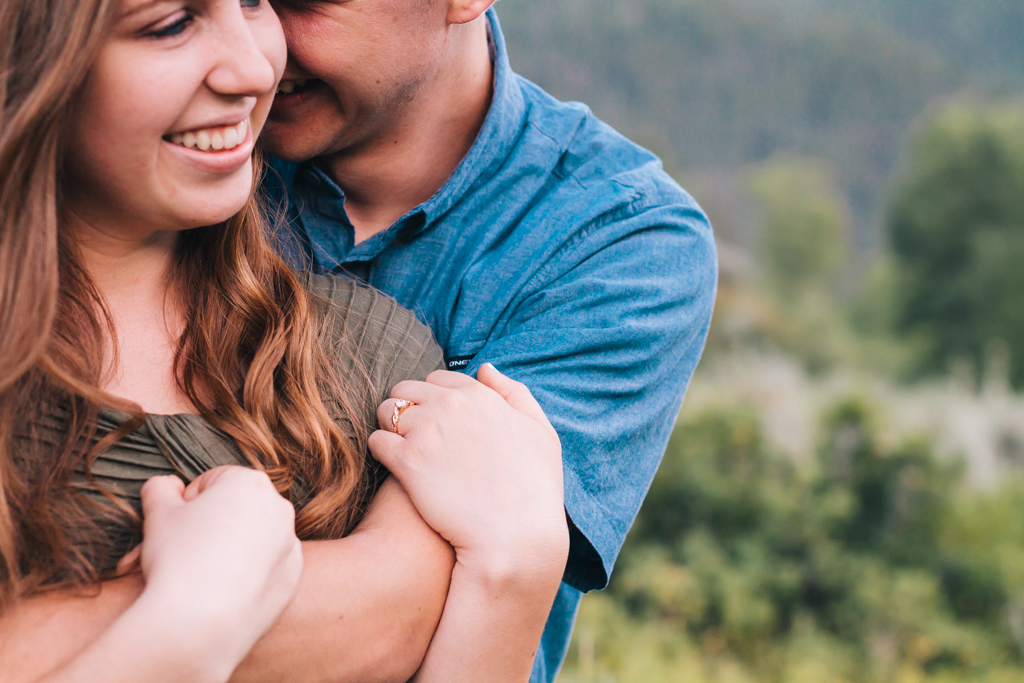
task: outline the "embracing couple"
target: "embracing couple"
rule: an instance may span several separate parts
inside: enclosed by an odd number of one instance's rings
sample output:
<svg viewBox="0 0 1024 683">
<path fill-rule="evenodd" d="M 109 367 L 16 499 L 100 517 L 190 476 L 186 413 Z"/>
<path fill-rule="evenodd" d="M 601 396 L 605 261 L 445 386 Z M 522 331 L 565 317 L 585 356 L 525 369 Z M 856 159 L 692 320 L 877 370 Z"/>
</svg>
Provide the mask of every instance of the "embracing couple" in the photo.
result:
<svg viewBox="0 0 1024 683">
<path fill-rule="evenodd" d="M 599 121 L 582 105 L 560 103 L 512 72 L 492 0 L 28 0 L 4 0 L 0 12 L 0 677 L 7 681 L 552 681 L 563 659 L 582 592 L 602 588 L 657 467 L 707 332 L 717 278 L 712 234 L 705 216 L 651 156 Z"/>
</svg>

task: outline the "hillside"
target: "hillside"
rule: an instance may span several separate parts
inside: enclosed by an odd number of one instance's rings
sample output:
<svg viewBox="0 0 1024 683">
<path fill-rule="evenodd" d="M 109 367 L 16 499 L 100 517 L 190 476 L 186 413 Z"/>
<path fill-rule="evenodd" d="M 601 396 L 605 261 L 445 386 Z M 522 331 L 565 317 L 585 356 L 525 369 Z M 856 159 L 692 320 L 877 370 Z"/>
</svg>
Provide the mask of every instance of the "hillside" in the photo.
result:
<svg viewBox="0 0 1024 683">
<path fill-rule="evenodd" d="M 855 216 L 857 252 L 877 246 L 876 226 L 888 179 L 899 161 L 901 147 L 915 119 L 932 103 L 967 92 L 978 98 L 1024 93 L 1024 4 L 994 0 L 960 3 L 944 0 L 520 0 L 504 0 L 497 6 L 510 46 L 513 67 L 562 99 L 586 101 L 599 116 L 663 156 L 669 170 L 683 177 L 696 172 L 728 175 L 745 166 L 784 152 L 823 159 L 834 165 Z"/>
</svg>

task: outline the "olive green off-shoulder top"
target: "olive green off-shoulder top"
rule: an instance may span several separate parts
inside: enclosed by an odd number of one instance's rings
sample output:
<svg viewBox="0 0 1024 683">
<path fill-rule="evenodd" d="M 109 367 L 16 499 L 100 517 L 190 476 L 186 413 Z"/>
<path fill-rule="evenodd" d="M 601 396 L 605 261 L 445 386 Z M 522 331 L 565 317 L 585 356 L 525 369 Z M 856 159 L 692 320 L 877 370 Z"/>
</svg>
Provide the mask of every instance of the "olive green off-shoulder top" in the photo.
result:
<svg viewBox="0 0 1024 683">
<path fill-rule="evenodd" d="M 394 385 L 405 379 L 422 380 L 431 372 L 444 366 L 442 354 L 429 329 L 392 299 L 376 291 L 340 277 L 300 274 L 300 280 L 329 307 L 326 319 L 333 333 L 335 366 L 340 377 L 355 372 L 366 375 L 361 384 L 369 386 L 370 399 L 353 406 L 370 429 L 376 428 L 376 407 L 386 398 Z M 91 468 L 92 476 L 100 487 L 119 496 L 141 513 L 140 489 L 149 477 L 178 473 L 189 481 L 208 470 L 221 465 L 250 465 L 231 438 L 214 428 L 200 416 L 191 414 L 172 415 L 148 415 L 141 426 L 98 456 Z M 67 415 L 58 411 L 34 429 L 34 448 L 56 445 L 66 430 Z M 113 544 L 105 570 L 109 569 L 137 541 L 135 529 L 107 529 Z M 130 416 L 105 407 L 100 413 L 98 434 L 102 435 L 122 425 Z M 73 485 L 87 496 L 105 502 L 106 498 L 87 481 L 84 470 L 75 473 Z"/>
</svg>

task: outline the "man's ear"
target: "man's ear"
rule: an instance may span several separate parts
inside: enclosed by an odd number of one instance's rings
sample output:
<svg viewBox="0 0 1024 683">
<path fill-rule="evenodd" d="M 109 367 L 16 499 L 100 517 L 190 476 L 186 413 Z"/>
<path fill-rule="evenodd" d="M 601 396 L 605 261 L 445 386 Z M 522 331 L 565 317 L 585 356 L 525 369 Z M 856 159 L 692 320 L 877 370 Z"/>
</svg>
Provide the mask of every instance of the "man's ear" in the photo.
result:
<svg viewBox="0 0 1024 683">
<path fill-rule="evenodd" d="M 447 19 L 449 24 L 465 24 L 473 21 L 480 17 L 484 12 L 496 2 L 496 0 L 449 0 L 449 8 Z"/>
</svg>

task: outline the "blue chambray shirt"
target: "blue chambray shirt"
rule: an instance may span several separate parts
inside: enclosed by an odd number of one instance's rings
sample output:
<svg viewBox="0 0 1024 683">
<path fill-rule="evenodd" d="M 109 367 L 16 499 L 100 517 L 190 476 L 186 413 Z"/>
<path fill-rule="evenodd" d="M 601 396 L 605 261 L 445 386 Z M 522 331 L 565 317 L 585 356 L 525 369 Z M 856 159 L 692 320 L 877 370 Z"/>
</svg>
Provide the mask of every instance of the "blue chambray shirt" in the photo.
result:
<svg viewBox="0 0 1024 683">
<path fill-rule="evenodd" d="M 497 15 L 489 11 L 495 77 L 492 104 L 475 144 L 439 192 L 386 230 L 357 245 L 344 206 L 344 192 L 313 162 L 294 164 L 272 159 L 266 187 L 273 201 L 288 195 L 286 256 L 295 267 L 349 274 L 395 297 L 433 330 L 451 368 L 473 373 L 485 361 L 528 386 L 559 433 L 563 447 L 565 504 L 570 520 L 571 549 L 563 583 L 547 623 L 530 682 L 551 682 L 564 659 L 582 592 L 603 588 L 662 456 L 687 385 L 704 347 L 716 290 L 717 261 L 710 223 L 695 201 L 664 172 L 658 159 L 602 123 L 581 103 L 561 103 L 511 70 Z"/>
</svg>

